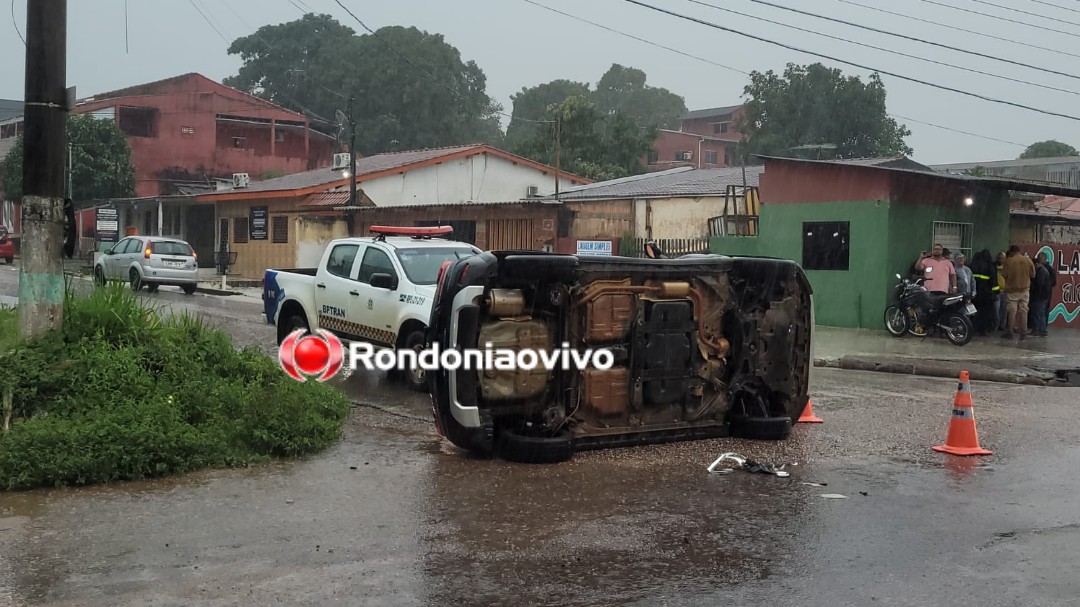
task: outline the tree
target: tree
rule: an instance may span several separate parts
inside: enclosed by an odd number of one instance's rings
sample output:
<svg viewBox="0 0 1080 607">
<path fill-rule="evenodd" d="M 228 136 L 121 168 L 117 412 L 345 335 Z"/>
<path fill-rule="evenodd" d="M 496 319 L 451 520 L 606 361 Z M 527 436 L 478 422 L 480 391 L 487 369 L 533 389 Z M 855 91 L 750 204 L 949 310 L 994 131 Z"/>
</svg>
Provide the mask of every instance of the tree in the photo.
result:
<svg viewBox="0 0 1080 607">
<path fill-rule="evenodd" d="M 99 119 L 87 114 L 69 116 L 66 127 L 68 140 L 72 151 L 71 183 L 72 187 L 71 198 L 77 202 L 90 200 L 132 197 L 135 190 L 135 177 L 131 157 L 131 150 L 124 135 L 113 121 Z M 21 135 L 16 141 L 3 162 L 2 173 L 5 195 L 8 200 L 21 200 L 23 195 L 22 184 L 23 148 Z"/>
<path fill-rule="evenodd" d="M 1027 147 L 1023 153 L 1019 156 L 1019 159 L 1025 159 L 1046 158 L 1070 156 L 1080 156 L 1080 151 L 1070 145 L 1054 140 L 1048 140 L 1034 143 Z"/>
<path fill-rule="evenodd" d="M 604 113 L 592 102 L 582 96 L 575 96 L 549 107 L 544 120 L 561 122 L 560 169 L 594 180 L 606 180 L 641 173 L 643 169 L 641 160 L 651 149 L 656 136 L 656 128 L 642 129 L 628 117 L 619 113 Z M 555 146 L 555 124 L 544 124 L 519 147 L 517 152 L 535 161 L 553 165 Z"/>
<path fill-rule="evenodd" d="M 555 80 L 532 87 L 525 87 L 510 98 L 513 104 L 512 117 L 506 132 L 505 144 L 509 150 L 517 149 L 522 143 L 534 135 L 540 126 L 536 121 L 545 120 L 550 106 L 560 104 L 570 97 L 588 97 L 591 93 L 589 84 L 565 80 Z"/>
<path fill-rule="evenodd" d="M 663 88 L 650 87 L 646 85 L 646 75 L 642 70 L 617 64 L 613 64 L 600 80 L 592 96 L 593 101 L 599 110 L 605 113 L 617 112 L 627 116 L 641 127 L 676 128 L 687 110 L 684 98 Z"/>
<path fill-rule="evenodd" d="M 909 155 L 913 152 L 903 139 L 912 133 L 887 115 L 885 87 L 877 73 L 872 74 L 865 83 L 855 76 L 844 77 L 840 70 L 827 68 L 818 62 L 808 66 L 788 64 L 782 77 L 771 71 L 750 73 L 750 84 L 745 87 L 744 94 L 748 99 L 740 129 L 746 138 L 739 148 L 738 155 L 748 164 L 753 163 L 753 154 L 791 156 L 793 147 L 826 144 L 834 148 L 819 148 L 821 158 L 833 159 Z"/>
<path fill-rule="evenodd" d="M 388 27 L 360 36 L 328 15 L 309 14 L 293 22 L 261 27 L 256 33 L 235 40 L 228 51 L 244 61 L 237 75 L 225 80 L 226 84 L 262 97 L 309 116 L 335 121 L 336 112 L 346 110 L 348 96 L 356 96 L 357 150 L 364 154 L 471 143 L 501 144 L 502 133 L 498 115 L 502 108 L 486 93 L 486 76 L 474 61 L 463 62 L 459 51 L 438 34 L 431 34 L 412 27 Z"/>
</svg>

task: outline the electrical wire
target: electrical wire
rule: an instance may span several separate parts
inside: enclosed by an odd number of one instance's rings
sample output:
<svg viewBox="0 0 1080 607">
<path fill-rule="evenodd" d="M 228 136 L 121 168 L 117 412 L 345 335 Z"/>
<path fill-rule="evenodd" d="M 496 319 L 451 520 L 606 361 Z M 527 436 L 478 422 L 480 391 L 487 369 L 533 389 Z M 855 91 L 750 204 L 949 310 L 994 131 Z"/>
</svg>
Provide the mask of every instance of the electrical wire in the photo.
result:
<svg viewBox="0 0 1080 607">
<path fill-rule="evenodd" d="M 1033 2 L 1040 4 L 1057 8 L 1063 10 L 1080 13 L 1080 9 L 1071 8 L 1063 6 L 1042 0 L 1030 0 Z"/>
<path fill-rule="evenodd" d="M 970 29 L 963 28 L 909 15 L 902 13 L 860 3 L 853 0 L 836 0 L 839 2 L 886 14 L 893 16 L 900 17 L 923 23 L 937 26 L 1000 41 L 1063 55 L 1080 58 L 1080 54 L 1076 54 L 1061 50 L 1037 45 Z"/>
<path fill-rule="evenodd" d="M 188 0 L 189 4 L 201 15 L 204 20 L 222 39 L 228 46 L 231 43 L 227 38 L 213 22 L 193 0 Z"/>
<path fill-rule="evenodd" d="M 343 4 L 342 0 L 334 0 L 334 2 L 344 10 L 371 35 L 379 40 L 408 64 L 425 75 L 434 82 L 442 83 L 428 70 L 418 65 L 401 52 L 395 47 L 380 36 L 363 22 L 356 14 Z M 531 123 L 542 124 L 555 124 L 554 120 L 532 120 L 514 116 L 502 111 L 496 110 L 495 113 L 509 118 Z M 444 85 L 444 86 L 451 94 L 456 95 L 456 91 Z"/>
<path fill-rule="evenodd" d="M 1080 76 L 1037 66 L 1025 63 L 965 49 L 889 31 L 818 14 L 773 3 L 766 0 L 747 0 L 755 3 L 816 18 L 834 22 L 874 32 L 934 46 L 1014 65 L 1080 80 Z M 919 0 L 927 2 L 932 0 Z"/>
<path fill-rule="evenodd" d="M 692 3 L 730 13 L 803 32 L 876 50 L 964 71 L 1000 79 L 1017 83 L 1080 96 L 1080 92 L 1032 82 L 1011 77 L 957 65 L 861 42 L 793 25 L 715 5 L 699 0 L 687 0 Z"/>
<path fill-rule="evenodd" d="M 798 52 L 829 60 L 869 71 L 887 75 L 933 88 L 948 91 L 994 103 L 1020 108 L 1047 115 L 1055 116 L 1080 122 L 1080 117 L 1073 116 L 991 97 L 887 71 L 793 46 L 785 43 L 752 34 L 658 7 L 636 0 L 624 0 L 625 2 L 655 11 L 717 29 Z"/>
<path fill-rule="evenodd" d="M 1074 37 L 1080 37 L 1080 34 L 1051 28 L 1028 22 L 990 14 L 975 10 L 951 5 L 935 0 L 917 0 L 925 3 L 977 15 L 984 17 L 1021 25 L 1052 32 Z"/>
<path fill-rule="evenodd" d="M 11 0 L 11 14 L 13 26 L 23 44 L 26 45 L 26 41 L 23 35 L 18 26 L 17 20 L 15 14 L 15 4 L 16 0 Z"/>
<path fill-rule="evenodd" d="M 973 2 L 1005 10 L 1049 20 L 1056 21 L 1067 24 L 1080 27 L 1080 23 L 1075 22 L 1049 16 L 1038 13 L 1023 10 L 998 4 L 987 0 L 972 0 Z"/>
<path fill-rule="evenodd" d="M 568 13 L 560 11 L 531 0 L 521 0 L 527 3 L 549 10 L 572 19 L 593 25 L 614 33 L 628 36 L 640 41 L 704 63 L 734 71 L 743 75 L 750 75 L 750 72 L 724 65 L 703 57 L 658 44 L 645 39 L 642 39 L 609 27 L 600 25 Z M 947 131 L 996 142 L 1008 144 L 1026 149 L 1027 145 L 962 130 L 891 113 L 886 113 L 891 117 L 916 123 Z"/>
</svg>

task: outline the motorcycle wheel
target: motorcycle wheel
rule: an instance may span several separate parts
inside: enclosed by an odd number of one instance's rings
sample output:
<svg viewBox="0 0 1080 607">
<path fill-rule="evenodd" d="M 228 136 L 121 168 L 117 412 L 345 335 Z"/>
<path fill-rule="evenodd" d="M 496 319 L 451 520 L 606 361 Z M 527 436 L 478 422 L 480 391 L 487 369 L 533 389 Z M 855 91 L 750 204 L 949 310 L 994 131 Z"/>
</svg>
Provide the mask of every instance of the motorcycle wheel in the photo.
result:
<svg viewBox="0 0 1080 607">
<path fill-rule="evenodd" d="M 963 346 L 971 341 L 974 330 L 973 324 L 968 317 L 959 315 L 951 315 L 946 322 L 946 336 L 951 343 L 958 346 Z"/>
<path fill-rule="evenodd" d="M 885 309 L 884 316 L 885 327 L 890 334 L 895 337 L 902 337 L 909 331 L 908 316 L 906 312 L 896 305 L 890 305 Z"/>
</svg>

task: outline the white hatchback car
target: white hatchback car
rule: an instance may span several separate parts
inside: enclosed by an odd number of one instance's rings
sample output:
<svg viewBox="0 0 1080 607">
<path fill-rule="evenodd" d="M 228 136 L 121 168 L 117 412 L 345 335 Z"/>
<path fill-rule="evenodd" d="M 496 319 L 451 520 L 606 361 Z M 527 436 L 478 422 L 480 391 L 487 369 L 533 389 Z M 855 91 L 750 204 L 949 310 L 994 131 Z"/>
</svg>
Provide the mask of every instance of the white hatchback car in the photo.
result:
<svg viewBox="0 0 1080 607">
<path fill-rule="evenodd" d="M 151 294 L 161 285 L 179 286 L 189 295 L 196 291 L 198 280 L 198 267 L 196 254 L 190 244 L 182 240 L 170 238 L 145 236 L 134 236 L 123 239 L 110 249 L 104 252 L 95 265 L 94 278 L 97 284 L 102 285 L 109 280 L 129 281 L 133 291 L 138 292 L 144 285 Z"/>
</svg>

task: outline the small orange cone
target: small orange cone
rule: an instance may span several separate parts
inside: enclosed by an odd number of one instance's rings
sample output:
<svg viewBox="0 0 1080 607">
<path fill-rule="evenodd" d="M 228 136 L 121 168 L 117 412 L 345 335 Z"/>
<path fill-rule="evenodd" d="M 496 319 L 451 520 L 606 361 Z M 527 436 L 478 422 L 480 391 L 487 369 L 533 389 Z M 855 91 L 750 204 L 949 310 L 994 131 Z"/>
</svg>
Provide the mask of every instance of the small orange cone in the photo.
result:
<svg viewBox="0 0 1080 607">
<path fill-rule="evenodd" d="M 982 448 L 979 443 L 974 414 L 969 375 L 968 371 L 962 371 L 952 411 L 952 416 L 948 430 L 945 444 L 931 447 L 935 451 L 957 455 L 992 455 L 991 451 Z"/>
<path fill-rule="evenodd" d="M 812 400 L 809 397 L 806 406 L 797 422 L 798 423 L 823 423 L 824 420 L 816 416 L 813 411 Z"/>
</svg>

